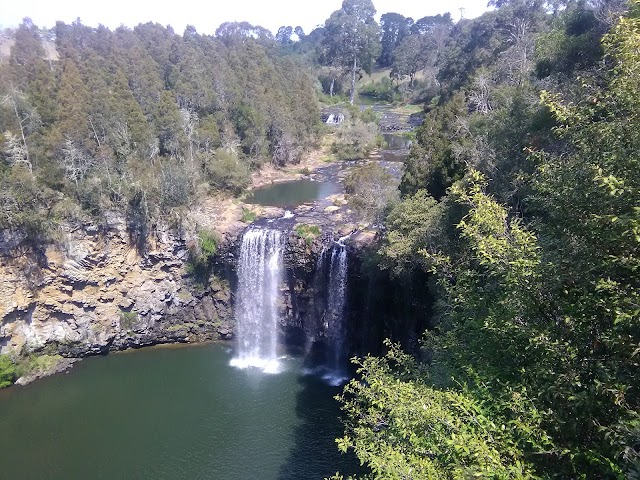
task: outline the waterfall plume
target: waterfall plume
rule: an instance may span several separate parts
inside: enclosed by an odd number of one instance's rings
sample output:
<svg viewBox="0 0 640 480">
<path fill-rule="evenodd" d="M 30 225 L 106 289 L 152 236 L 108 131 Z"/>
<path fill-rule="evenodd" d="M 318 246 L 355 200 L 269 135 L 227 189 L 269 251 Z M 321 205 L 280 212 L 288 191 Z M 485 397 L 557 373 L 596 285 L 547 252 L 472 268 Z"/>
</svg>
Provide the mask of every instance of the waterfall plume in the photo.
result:
<svg viewBox="0 0 640 480">
<path fill-rule="evenodd" d="M 253 228 L 245 232 L 242 239 L 238 269 L 238 283 L 236 309 L 235 313 L 237 336 L 237 353 L 231 364 L 239 368 L 256 367 L 272 374 L 279 370 L 277 350 L 278 305 L 283 266 L 283 239 L 280 231 L 271 229 Z"/>
</svg>

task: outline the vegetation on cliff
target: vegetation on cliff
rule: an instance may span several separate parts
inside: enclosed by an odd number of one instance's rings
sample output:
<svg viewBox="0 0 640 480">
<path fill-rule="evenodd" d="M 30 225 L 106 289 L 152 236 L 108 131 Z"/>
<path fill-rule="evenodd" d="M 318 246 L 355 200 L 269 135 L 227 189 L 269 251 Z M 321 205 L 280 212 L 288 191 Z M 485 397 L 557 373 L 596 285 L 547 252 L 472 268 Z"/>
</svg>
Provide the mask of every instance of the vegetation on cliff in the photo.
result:
<svg viewBox="0 0 640 480">
<path fill-rule="evenodd" d="M 512 59 L 516 52 L 504 51 L 481 59 L 453 77 L 451 59 L 446 57 L 440 75 L 450 78 L 439 105 L 428 114 L 406 167 L 401 187 L 404 200 L 389 211 L 381 264 L 399 278 L 430 270 L 438 281 L 435 304 L 436 328 L 425 335 L 419 356 L 409 356 L 390 343 L 386 357 L 358 359 L 361 378 L 350 383 L 340 398 L 347 416 L 345 437 L 338 441 L 343 451 L 352 447 L 378 478 L 637 478 L 640 473 L 639 319 L 640 159 L 640 4 L 635 0 L 629 13 L 616 21 L 598 49 L 592 43 L 607 28 L 602 11 L 583 4 L 569 4 L 563 13 L 549 15 L 535 5 L 510 2 L 470 23 L 468 33 L 519 8 L 512 21 L 525 20 L 546 40 L 556 35 L 593 40 L 548 50 L 549 42 L 520 70 L 503 71 L 502 56 Z M 549 65 L 569 65 L 581 74 L 578 84 Z"/>
<path fill-rule="evenodd" d="M 17 377 L 17 373 L 15 364 L 11 360 L 8 355 L 0 355 L 0 388 L 3 388 L 13 384 Z"/>
</svg>

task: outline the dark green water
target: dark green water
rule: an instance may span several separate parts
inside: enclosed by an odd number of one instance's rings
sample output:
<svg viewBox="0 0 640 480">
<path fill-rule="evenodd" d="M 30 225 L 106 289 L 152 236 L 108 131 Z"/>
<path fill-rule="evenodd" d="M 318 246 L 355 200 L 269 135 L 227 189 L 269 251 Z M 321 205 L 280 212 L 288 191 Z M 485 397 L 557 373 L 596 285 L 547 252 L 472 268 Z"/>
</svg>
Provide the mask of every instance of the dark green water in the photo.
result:
<svg viewBox="0 0 640 480">
<path fill-rule="evenodd" d="M 292 208 L 302 204 L 318 200 L 341 191 L 341 187 L 338 183 L 326 182 L 320 182 L 309 180 L 297 180 L 286 182 L 278 183 L 254 190 L 247 198 L 245 202 L 249 203 L 286 208 Z"/>
<path fill-rule="evenodd" d="M 193 347 L 148 349 L 83 360 L 69 373 L 40 380 L 26 387 L 14 387 L 0 392 L 0 479 L 319 479 L 337 472 L 354 473 L 358 465 L 353 457 L 340 455 L 333 439 L 341 434 L 338 405 L 332 398 L 339 390 L 312 376 L 302 376 L 300 362 L 294 359 L 284 361 L 287 369 L 276 376 L 229 367 L 231 352 L 225 345 L 209 344 Z"/>
</svg>

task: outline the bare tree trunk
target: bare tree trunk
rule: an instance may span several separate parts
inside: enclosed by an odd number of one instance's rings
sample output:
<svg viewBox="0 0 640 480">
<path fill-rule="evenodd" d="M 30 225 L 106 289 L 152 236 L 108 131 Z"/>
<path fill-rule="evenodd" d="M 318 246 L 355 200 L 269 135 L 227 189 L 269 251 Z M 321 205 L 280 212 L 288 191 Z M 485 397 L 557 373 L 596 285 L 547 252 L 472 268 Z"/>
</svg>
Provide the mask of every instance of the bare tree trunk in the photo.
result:
<svg viewBox="0 0 640 480">
<path fill-rule="evenodd" d="M 350 104 L 352 105 L 354 104 L 355 96 L 356 78 L 357 60 L 357 56 L 354 55 L 354 57 L 352 71 L 351 91 L 350 96 Z"/>
<path fill-rule="evenodd" d="M 13 99 L 13 104 L 14 112 L 16 116 L 20 130 L 22 140 L 26 157 L 26 159 L 30 164 L 30 160 L 29 156 L 27 143 L 23 125 L 23 123 L 25 120 L 20 117 L 17 106 L 17 102 Z"/>
</svg>

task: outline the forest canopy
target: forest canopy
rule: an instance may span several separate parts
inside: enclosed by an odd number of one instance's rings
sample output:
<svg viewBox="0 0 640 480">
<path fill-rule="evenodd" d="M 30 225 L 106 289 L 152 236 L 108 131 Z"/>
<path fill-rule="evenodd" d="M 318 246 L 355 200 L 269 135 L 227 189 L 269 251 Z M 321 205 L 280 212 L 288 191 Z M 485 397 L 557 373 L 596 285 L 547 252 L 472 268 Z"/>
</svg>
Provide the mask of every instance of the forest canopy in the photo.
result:
<svg viewBox="0 0 640 480">
<path fill-rule="evenodd" d="M 260 28 L 242 24 L 223 24 L 217 36 L 199 35 L 192 26 L 179 36 L 171 28 L 149 23 L 113 31 L 104 27 L 92 28 L 75 21 L 71 26 L 59 21 L 51 31 L 42 31 L 27 18 L 17 29 L 9 60 L 0 63 L 0 131 L 4 132 L 0 174 L 2 214 L 0 227 L 28 232 L 33 241 L 46 234 L 50 223 L 85 212 L 95 216 L 108 209 L 126 211 L 134 229 L 173 209 L 189 205 L 202 185 L 238 192 L 248 184 L 250 169 L 267 161 L 279 165 L 299 161 L 300 155 L 314 143 L 320 116 L 311 77 L 295 59 L 278 55 L 273 42 Z M 49 38 L 55 41 L 55 55 L 45 53 L 42 42 Z"/>
</svg>

